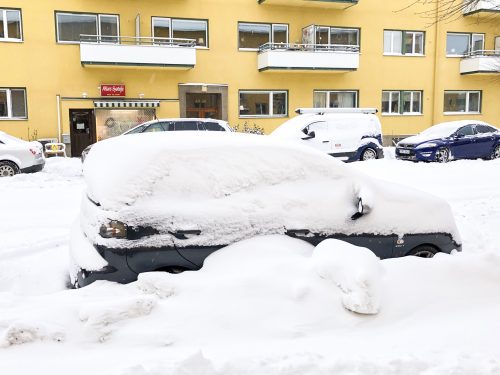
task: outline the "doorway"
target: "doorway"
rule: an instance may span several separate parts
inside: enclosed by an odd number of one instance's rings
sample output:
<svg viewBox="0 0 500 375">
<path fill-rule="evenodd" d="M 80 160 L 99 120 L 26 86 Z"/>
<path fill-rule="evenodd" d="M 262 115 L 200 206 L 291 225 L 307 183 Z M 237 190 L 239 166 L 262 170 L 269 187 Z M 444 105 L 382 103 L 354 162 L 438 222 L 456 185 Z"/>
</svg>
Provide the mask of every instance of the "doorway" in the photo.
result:
<svg viewBox="0 0 500 375">
<path fill-rule="evenodd" d="M 96 138 L 95 136 L 94 109 L 69 109 L 70 121 L 70 131 L 71 151 L 72 157 L 81 156 L 82 150 L 91 144 L 95 143 Z"/>
<path fill-rule="evenodd" d="M 220 111 L 221 101 L 221 94 L 211 93 L 186 93 L 186 117 L 191 118 L 203 118 L 222 119 Z"/>
</svg>

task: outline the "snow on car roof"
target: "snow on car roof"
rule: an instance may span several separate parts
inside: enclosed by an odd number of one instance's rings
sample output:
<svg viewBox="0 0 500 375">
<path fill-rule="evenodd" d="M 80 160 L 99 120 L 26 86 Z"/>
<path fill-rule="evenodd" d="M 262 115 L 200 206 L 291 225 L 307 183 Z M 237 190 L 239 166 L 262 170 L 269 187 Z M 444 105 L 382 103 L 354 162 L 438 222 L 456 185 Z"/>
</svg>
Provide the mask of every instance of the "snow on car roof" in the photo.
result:
<svg viewBox="0 0 500 375">
<path fill-rule="evenodd" d="M 449 205 L 443 200 L 425 193 L 372 179 L 327 155 L 314 149 L 266 136 L 236 133 L 194 132 L 135 134 L 125 137 L 116 137 L 97 143 L 87 157 L 84 168 L 88 197 L 101 205 L 97 213 L 106 217 L 86 221 L 97 223 L 101 220 L 119 220 L 131 225 L 150 225 L 164 233 L 178 229 L 171 227 L 174 223 L 185 229 L 201 229 L 202 235 L 194 237 L 191 244 L 226 244 L 257 235 L 283 233 L 286 229 L 306 229 L 319 233 L 378 233 L 382 234 L 429 233 L 451 233 L 458 242 L 459 238 Z M 360 196 L 370 213 L 357 220 L 352 220 Z M 154 246 L 170 239 L 159 235 L 143 240 Z M 97 236 L 94 241 L 103 240 Z"/>
<path fill-rule="evenodd" d="M 482 121 L 474 120 L 459 120 L 455 121 L 445 122 L 434 125 L 427 129 L 421 132 L 420 135 L 429 136 L 449 136 L 461 127 L 468 125 L 479 124 L 486 125 L 490 125 L 487 123 Z"/>
</svg>

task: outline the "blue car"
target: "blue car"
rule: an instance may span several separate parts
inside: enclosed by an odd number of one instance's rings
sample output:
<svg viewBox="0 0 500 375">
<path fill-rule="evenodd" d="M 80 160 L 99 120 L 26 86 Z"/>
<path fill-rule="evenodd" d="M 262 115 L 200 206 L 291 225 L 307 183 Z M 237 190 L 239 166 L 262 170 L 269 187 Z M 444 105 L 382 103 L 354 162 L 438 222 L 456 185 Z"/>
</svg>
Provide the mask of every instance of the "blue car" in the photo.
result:
<svg viewBox="0 0 500 375">
<path fill-rule="evenodd" d="M 462 159 L 474 159 L 478 158 L 489 159 L 500 158 L 500 130 L 491 125 L 482 121 L 470 120 L 462 120 L 442 123 L 431 127 L 417 135 L 406 138 L 400 141 L 396 147 L 396 158 L 404 160 L 445 163 L 451 160 Z"/>
</svg>

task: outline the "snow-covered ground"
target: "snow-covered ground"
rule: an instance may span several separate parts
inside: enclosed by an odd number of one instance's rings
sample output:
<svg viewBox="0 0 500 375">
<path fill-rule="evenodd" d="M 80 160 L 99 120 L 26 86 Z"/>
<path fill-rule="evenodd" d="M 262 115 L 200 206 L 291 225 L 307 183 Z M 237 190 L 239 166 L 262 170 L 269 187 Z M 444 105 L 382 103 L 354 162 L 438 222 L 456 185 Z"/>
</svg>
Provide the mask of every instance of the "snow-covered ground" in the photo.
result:
<svg viewBox="0 0 500 375">
<path fill-rule="evenodd" d="M 358 248 L 352 258 L 345 255 L 351 249 L 333 241 L 314 247 L 296 240 L 278 236 L 259 237 L 238 243 L 210 256 L 202 270 L 175 275 L 159 273 L 143 274 L 138 282 L 127 285 L 100 282 L 79 290 L 66 290 L 69 232 L 72 222 L 78 213 L 83 185 L 80 162 L 76 159 L 49 159 L 44 172 L 0 179 L 0 374 L 42 374 L 197 375 L 257 374 L 262 375 L 385 374 L 500 374 L 500 248 L 496 233 L 500 227 L 500 161 L 459 161 L 446 164 L 419 164 L 393 160 L 388 149 L 387 159 L 350 164 L 354 168 L 379 178 L 418 188 L 445 198 L 450 203 L 463 239 L 463 253 L 437 256 L 431 260 L 410 257 L 380 261 Z M 346 308 L 363 306 L 370 315 L 356 314 Z"/>
</svg>

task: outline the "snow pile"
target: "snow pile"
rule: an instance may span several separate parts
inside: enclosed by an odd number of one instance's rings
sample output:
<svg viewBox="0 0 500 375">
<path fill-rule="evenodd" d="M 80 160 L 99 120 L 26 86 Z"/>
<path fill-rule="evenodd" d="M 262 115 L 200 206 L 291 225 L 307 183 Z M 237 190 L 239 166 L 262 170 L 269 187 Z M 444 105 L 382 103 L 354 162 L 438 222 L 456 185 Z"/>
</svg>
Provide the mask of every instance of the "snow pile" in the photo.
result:
<svg viewBox="0 0 500 375">
<path fill-rule="evenodd" d="M 158 247 L 167 245 L 190 246 L 225 245 L 256 236 L 284 233 L 288 230 L 303 229 L 326 236 L 339 233 L 348 234 L 370 233 L 387 235 L 396 234 L 402 236 L 409 233 L 450 233 L 458 244 L 461 239 L 446 201 L 418 191 L 368 178 L 329 156 L 309 148 L 263 136 L 220 132 L 166 132 L 159 134 L 138 134 L 110 139 L 96 144 L 84 165 L 89 198 L 82 201 L 81 227 L 91 242 L 111 247 Z M 131 241 L 105 239 L 98 235 L 100 226 L 110 220 L 118 220 L 130 226 L 152 226 L 160 234 Z M 357 220 L 350 219 L 357 211 L 359 198 L 371 207 L 370 213 Z M 199 230 L 201 234 L 181 241 L 170 234 L 179 230 Z M 119 164 L 112 167 L 100 162 L 111 157 L 121 160 Z M 414 217 L 426 219 L 416 221 Z"/>
<path fill-rule="evenodd" d="M 375 314 L 379 312 L 380 306 L 380 288 L 382 269 L 378 258 L 368 249 L 351 245 L 345 242 L 338 240 L 330 239 L 322 242 L 316 247 L 313 253 L 313 257 L 314 267 L 319 276 L 333 283 L 338 286 L 342 293 L 342 301 L 345 308 L 351 311 L 363 314 Z"/>
</svg>

